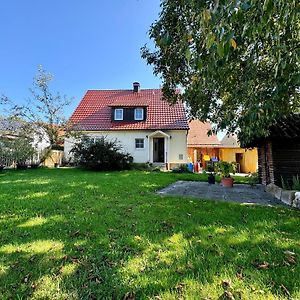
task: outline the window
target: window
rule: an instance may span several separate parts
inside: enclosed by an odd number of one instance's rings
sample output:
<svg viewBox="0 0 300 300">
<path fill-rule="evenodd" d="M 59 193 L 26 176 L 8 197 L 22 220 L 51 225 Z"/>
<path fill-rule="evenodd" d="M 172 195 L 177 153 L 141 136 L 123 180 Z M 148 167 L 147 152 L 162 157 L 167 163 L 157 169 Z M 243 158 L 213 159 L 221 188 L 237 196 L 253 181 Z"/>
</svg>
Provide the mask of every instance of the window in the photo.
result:
<svg viewBox="0 0 300 300">
<path fill-rule="evenodd" d="M 114 120 L 123 120 L 123 109 L 115 109 L 114 116 Z"/>
<path fill-rule="evenodd" d="M 183 154 L 179 154 L 179 160 L 183 160 L 184 157 Z"/>
<path fill-rule="evenodd" d="M 144 112 L 143 108 L 137 108 L 135 109 L 134 118 L 136 120 L 143 120 L 144 118 Z"/>
<path fill-rule="evenodd" d="M 135 148 L 138 149 L 144 149 L 144 139 L 135 139 Z"/>
</svg>

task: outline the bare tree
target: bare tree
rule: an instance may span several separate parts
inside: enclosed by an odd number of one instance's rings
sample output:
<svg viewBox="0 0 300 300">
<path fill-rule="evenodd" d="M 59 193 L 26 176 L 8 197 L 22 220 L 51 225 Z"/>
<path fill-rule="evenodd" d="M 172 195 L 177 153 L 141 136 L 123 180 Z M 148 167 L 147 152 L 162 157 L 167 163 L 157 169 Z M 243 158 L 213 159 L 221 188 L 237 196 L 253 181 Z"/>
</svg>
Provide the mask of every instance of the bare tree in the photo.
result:
<svg viewBox="0 0 300 300">
<path fill-rule="evenodd" d="M 5 96 L 1 96 L 0 104 L 10 106 L 9 113 L 10 117 L 24 120 L 26 124 L 30 124 L 32 130 L 35 134 L 47 139 L 50 145 L 49 149 L 56 145 L 61 145 L 62 133 L 66 131 L 69 125 L 64 115 L 65 108 L 71 103 L 73 99 L 66 96 L 62 96 L 59 92 L 53 93 L 50 89 L 49 85 L 53 79 L 53 75 L 45 71 L 41 65 L 38 67 L 38 71 L 34 79 L 32 88 L 30 89 L 31 95 L 23 105 L 15 104 Z"/>
</svg>

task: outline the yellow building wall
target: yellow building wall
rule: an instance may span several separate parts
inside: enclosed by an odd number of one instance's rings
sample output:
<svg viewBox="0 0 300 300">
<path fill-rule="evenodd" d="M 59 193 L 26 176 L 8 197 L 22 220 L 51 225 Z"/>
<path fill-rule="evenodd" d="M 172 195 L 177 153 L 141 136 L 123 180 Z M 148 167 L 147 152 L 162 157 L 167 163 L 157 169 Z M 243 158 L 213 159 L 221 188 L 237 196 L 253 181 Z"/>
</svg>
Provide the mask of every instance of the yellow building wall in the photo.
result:
<svg viewBox="0 0 300 300">
<path fill-rule="evenodd" d="M 64 154 L 64 152 L 63 151 L 55 150 L 51 150 L 51 152 L 50 154 L 42 164 L 43 166 L 48 167 L 54 167 L 56 165 L 62 165 L 62 161 Z"/>
<path fill-rule="evenodd" d="M 220 157 L 220 160 L 230 162 L 237 162 L 236 159 L 236 154 L 239 153 L 243 156 L 240 164 L 241 168 L 241 172 L 246 173 L 252 173 L 257 171 L 258 167 L 258 155 L 257 150 L 256 148 L 252 149 L 232 148 L 221 148 L 219 153 Z"/>
</svg>

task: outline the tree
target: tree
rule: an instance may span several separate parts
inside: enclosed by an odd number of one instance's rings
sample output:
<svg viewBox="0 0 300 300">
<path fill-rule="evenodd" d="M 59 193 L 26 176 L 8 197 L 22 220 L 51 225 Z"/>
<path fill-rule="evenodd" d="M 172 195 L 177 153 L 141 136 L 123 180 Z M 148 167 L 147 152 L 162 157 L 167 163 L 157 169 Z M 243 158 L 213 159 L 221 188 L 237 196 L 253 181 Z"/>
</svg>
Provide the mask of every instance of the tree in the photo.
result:
<svg viewBox="0 0 300 300">
<path fill-rule="evenodd" d="M 214 130 L 226 130 L 230 133 L 237 133 L 240 140 L 244 144 L 256 137 L 266 136 L 270 125 L 277 119 L 292 112 L 299 111 L 300 104 L 299 95 L 300 38 L 299 3 L 295 0 L 205 0 L 163 0 L 161 5 L 162 9 L 158 20 L 151 26 L 149 35 L 155 44 L 155 49 L 151 51 L 146 45 L 142 49 L 142 57 L 154 66 L 154 74 L 162 76 L 164 97 L 172 102 L 182 99 L 188 103 L 191 116 L 204 120 L 208 120 L 215 124 Z M 180 95 L 175 89 L 180 87 L 184 90 Z"/>
<path fill-rule="evenodd" d="M 50 89 L 49 84 L 53 79 L 53 75 L 45 71 L 42 66 L 39 66 L 37 74 L 34 78 L 33 86 L 30 90 L 31 96 L 24 105 L 15 104 L 6 97 L 2 95 L 0 103 L 5 105 L 9 104 L 10 108 L 9 112 L 10 118 L 16 118 L 24 120 L 24 124 L 30 125 L 33 134 L 48 139 L 50 144 L 49 149 L 51 149 L 55 146 L 60 144 L 61 140 L 61 132 L 66 130 L 67 122 L 64 116 L 64 109 L 71 103 L 72 99 L 60 95 L 60 93 L 53 93 Z"/>
</svg>

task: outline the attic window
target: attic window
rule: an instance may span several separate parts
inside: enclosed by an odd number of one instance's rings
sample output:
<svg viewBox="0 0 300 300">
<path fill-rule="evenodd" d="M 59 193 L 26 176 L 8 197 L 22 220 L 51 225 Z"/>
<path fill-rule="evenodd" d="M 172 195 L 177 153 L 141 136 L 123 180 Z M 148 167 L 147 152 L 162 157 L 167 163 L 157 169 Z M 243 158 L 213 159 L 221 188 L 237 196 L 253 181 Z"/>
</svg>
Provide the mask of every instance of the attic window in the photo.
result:
<svg viewBox="0 0 300 300">
<path fill-rule="evenodd" d="M 115 109 L 114 116 L 114 120 L 123 120 L 123 109 Z"/>
<path fill-rule="evenodd" d="M 143 108 L 136 108 L 134 114 L 134 119 L 137 120 L 143 120 L 144 118 L 144 112 Z"/>
</svg>

